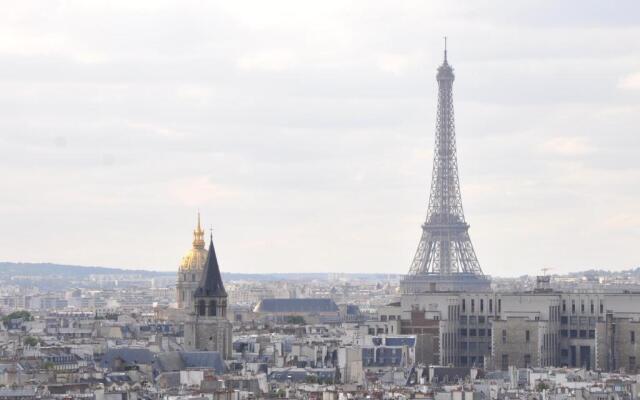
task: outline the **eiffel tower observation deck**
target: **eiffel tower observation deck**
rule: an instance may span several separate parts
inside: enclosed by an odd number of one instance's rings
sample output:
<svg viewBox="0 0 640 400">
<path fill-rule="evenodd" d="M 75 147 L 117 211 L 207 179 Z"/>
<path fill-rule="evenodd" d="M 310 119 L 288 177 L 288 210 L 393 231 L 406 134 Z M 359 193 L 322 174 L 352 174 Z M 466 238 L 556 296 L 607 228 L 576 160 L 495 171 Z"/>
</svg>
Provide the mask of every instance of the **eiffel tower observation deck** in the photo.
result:
<svg viewBox="0 0 640 400">
<path fill-rule="evenodd" d="M 483 274 L 468 233 L 469 225 L 465 219 L 462 203 L 458 172 L 452 89 L 455 75 L 447 59 L 446 38 L 445 40 L 444 60 L 437 73 L 438 91 L 436 134 L 432 175 L 429 200 L 426 220 L 422 226 L 422 235 L 408 274 L 401 280 L 401 292 L 407 294 L 435 291 L 490 291 L 490 279 Z"/>
</svg>

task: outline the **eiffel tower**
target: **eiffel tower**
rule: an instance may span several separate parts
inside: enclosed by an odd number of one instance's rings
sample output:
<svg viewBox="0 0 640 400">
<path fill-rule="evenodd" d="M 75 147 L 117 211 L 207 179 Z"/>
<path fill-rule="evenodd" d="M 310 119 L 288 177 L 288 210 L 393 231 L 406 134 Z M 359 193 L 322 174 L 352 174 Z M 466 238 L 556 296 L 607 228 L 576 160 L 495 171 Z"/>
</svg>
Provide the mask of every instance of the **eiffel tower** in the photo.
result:
<svg viewBox="0 0 640 400">
<path fill-rule="evenodd" d="M 489 279 L 483 274 L 468 233 L 469 225 L 465 219 L 462 204 L 458 173 L 452 89 L 454 78 L 454 72 L 447 59 L 446 37 L 445 39 L 444 60 L 437 73 L 438 97 L 436 135 L 431 185 L 426 221 L 422 226 L 422 235 L 408 275 L 402 281 L 401 288 L 404 293 L 412 293 L 439 290 L 489 290 L 490 286 Z"/>
</svg>

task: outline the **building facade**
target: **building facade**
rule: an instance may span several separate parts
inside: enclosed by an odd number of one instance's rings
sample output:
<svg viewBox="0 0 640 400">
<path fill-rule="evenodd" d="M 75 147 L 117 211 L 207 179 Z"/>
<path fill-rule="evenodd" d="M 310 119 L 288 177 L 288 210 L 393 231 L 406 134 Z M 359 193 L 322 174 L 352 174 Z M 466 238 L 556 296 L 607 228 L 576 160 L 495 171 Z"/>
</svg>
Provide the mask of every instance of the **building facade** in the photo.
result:
<svg viewBox="0 0 640 400">
<path fill-rule="evenodd" d="M 640 331 L 640 293 L 603 291 L 573 292 L 560 292 L 549 289 L 547 285 L 549 277 L 539 277 L 538 288 L 528 292 L 453 292 L 437 291 L 403 295 L 399 308 L 401 315 L 401 330 L 403 334 L 424 335 L 435 344 L 435 360 L 438 364 L 465 367 L 484 367 L 492 369 L 506 369 L 510 364 L 520 368 L 556 366 L 581 367 L 592 370 L 614 371 L 623 368 L 627 371 L 636 371 L 640 353 L 636 338 Z"/>
</svg>

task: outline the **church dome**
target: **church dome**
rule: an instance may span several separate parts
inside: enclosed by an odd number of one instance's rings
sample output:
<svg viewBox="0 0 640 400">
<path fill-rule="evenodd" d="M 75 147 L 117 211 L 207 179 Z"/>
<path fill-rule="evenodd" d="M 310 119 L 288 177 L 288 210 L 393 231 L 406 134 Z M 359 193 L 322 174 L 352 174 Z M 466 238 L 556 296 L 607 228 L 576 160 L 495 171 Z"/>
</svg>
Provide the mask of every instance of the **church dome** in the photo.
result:
<svg viewBox="0 0 640 400">
<path fill-rule="evenodd" d="M 203 248 L 191 248 L 185 255 L 182 259 L 180 266 L 180 271 L 202 270 L 204 266 L 206 259 L 207 255 L 207 251 Z"/>
<path fill-rule="evenodd" d="M 204 236 L 204 232 L 201 228 L 199 212 L 198 214 L 198 221 L 197 226 L 193 233 L 194 235 L 193 246 L 185 255 L 182 259 L 179 269 L 181 272 L 185 271 L 200 271 L 203 269 L 207 256 L 207 252 L 205 249 Z"/>
</svg>

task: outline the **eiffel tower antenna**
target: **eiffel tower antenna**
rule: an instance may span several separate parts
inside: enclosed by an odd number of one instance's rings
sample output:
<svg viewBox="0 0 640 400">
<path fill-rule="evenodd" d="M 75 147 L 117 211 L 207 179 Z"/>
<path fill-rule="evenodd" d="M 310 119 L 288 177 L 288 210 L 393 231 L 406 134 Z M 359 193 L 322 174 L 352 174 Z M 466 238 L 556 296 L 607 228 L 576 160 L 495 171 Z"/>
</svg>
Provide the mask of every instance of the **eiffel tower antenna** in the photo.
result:
<svg viewBox="0 0 640 400">
<path fill-rule="evenodd" d="M 444 62 L 447 63 L 447 36 L 444 36 Z"/>
<path fill-rule="evenodd" d="M 409 275 L 404 281 L 414 280 L 418 277 L 433 276 L 439 282 L 445 281 L 452 282 L 459 278 L 468 277 L 475 282 L 488 282 L 483 274 L 468 233 L 469 227 L 465 219 L 462 203 L 458 172 L 452 89 L 454 78 L 453 68 L 447 62 L 446 36 L 445 39 L 444 61 L 437 71 L 438 93 L 437 118 L 433 166 L 429 200 L 426 219 L 422 227 L 422 233 L 417 250 L 410 267 Z M 415 284 L 408 282 L 410 286 Z"/>
</svg>

